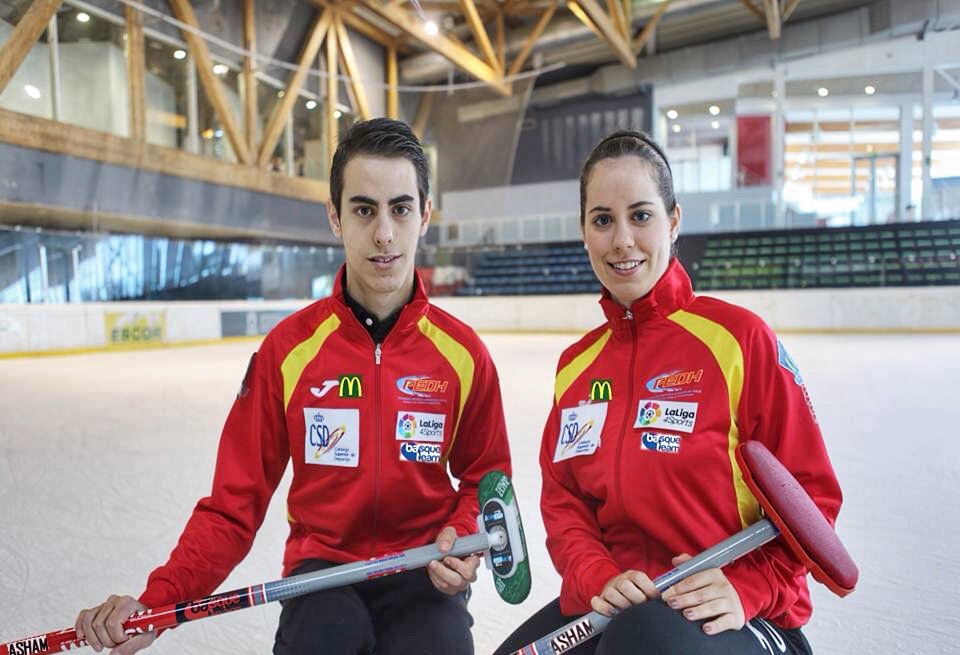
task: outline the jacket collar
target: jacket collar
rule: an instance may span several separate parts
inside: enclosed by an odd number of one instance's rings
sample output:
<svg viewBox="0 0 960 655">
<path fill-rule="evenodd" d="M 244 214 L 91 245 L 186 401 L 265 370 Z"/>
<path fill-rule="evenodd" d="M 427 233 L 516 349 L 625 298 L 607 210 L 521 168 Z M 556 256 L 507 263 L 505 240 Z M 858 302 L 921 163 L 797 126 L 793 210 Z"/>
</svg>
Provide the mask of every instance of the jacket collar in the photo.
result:
<svg viewBox="0 0 960 655">
<path fill-rule="evenodd" d="M 420 273 L 415 270 L 414 277 L 414 292 L 411 300 L 404 305 L 396 322 L 388 335 L 398 332 L 403 332 L 415 327 L 417 323 L 428 311 L 429 302 Z M 336 275 L 331 296 L 337 314 L 343 323 L 353 329 L 361 330 L 366 335 L 367 329 L 359 321 L 347 302 L 345 292 L 346 267 L 343 263 Z"/>
<path fill-rule="evenodd" d="M 612 297 L 609 291 L 604 287 L 600 304 L 609 323 L 614 330 L 628 329 L 631 323 L 638 325 L 654 317 L 665 317 L 687 306 L 694 298 L 691 281 L 679 261 L 674 257 L 664 273 L 647 294 L 633 302 L 628 311 Z"/>
</svg>

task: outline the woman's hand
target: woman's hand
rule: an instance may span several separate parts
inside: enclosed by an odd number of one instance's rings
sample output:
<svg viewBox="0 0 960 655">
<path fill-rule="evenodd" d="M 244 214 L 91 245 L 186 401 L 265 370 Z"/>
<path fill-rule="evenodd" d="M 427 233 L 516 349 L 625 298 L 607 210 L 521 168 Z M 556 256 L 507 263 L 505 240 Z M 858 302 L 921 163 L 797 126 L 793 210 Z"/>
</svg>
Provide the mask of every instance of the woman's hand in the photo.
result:
<svg viewBox="0 0 960 655">
<path fill-rule="evenodd" d="M 684 617 L 692 621 L 707 620 L 703 627 L 703 632 L 712 635 L 728 630 L 740 630 L 745 624 L 744 611 L 737 591 L 719 568 L 711 568 L 697 573 L 677 583 L 665 591 L 661 597 L 670 607 L 682 612 Z M 673 558 L 674 567 L 691 558 L 687 553 Z"/>
<path fill-rule="evenodd" d="M 612 616 L 619 611 L 654 598 L 659 595 L 651 580 L 645 573 L 633 570 L 629 570 L 614 577 L 608 581 L 600 595 L 592 597 L 591 602 L 592 609 L 606 616 Z"/>
</svg>

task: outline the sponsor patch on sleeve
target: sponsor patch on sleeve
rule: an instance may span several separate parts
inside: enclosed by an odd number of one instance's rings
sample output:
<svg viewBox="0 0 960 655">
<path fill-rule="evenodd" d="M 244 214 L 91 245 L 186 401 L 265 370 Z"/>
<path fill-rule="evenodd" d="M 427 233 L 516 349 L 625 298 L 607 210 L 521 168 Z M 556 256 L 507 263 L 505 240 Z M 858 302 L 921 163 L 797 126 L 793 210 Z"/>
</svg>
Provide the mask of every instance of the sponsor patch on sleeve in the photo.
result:
<svg viewBox="0 0 960 655">
<path fill-rule="evenodd" d="M 578 456 L 592 455 L 599 448 L 601 441 L 601 434 L 605 421 L 608 403 L 591 403 L 572 408 L 563 409 L 561 413 L 561 425 L 553 461 L 558 462 Z"/>
<path fill-rule="evenodd" d="M 305 463 L 312 464 L 347 467 L 359 467 L 359 409 L 334 409 L 304 408 L 305 428 Z"/>
<path fill-rule="evenodd" d="M 401 461 L 421 463 L 439 463 L 441 456 L 441 445 L 437 443 L 403 442 L 399 444 L 399 453 Z"/>
<path fill-rule="evenodd" d="M 418 441 L 439 443 L 443 442 L 446 415 L 437 413 L 417 412 L 402 410 L 397 413 L 396 440 Z"/>
<path fill-rule="evenodd" d="M 803 380 L 799 368 L 786 349 L 780 340 L 777 340 L 778 356 L 778 361 L 780 365 L 794 376 L 794 382 L 801 387 L 803 384 Z"/>
<path fill-rule="evenodd" d="M 665 401 L 658 399 L 640 399 L 638 406 L 638 414 L 633 428 L 659 428 L 689 433 L 694 432 L 698 411 L 698 403 Z"/>
</svg>

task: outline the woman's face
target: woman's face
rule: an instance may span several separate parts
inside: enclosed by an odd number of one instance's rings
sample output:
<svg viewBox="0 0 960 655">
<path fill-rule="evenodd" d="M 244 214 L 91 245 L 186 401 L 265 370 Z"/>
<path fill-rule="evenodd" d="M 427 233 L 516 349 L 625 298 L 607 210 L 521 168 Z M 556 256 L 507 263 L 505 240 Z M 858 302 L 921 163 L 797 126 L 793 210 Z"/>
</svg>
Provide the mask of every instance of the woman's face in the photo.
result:
<svg viewBox="0 0 960 655">
<path fill-rule="evenodd" d="M 601 160 L 594 165 L 587 181 L 583 239 L 596 275 L 617 302 L 627 307 L 650 291 L 669 266 L 672 244 L 680 227 L 681 215 L 679 206 L 668 216 L 649 164 L 637 156 L 629 155 Z"/>
</svg>

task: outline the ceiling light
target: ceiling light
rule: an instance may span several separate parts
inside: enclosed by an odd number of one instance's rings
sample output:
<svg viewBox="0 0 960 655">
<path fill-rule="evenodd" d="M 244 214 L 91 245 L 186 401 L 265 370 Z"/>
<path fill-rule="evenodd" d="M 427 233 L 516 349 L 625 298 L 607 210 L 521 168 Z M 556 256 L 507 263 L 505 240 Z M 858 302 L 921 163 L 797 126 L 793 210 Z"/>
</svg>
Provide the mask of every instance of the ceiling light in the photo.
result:
<svg viewBox="0 0 960 655">
<path fill-rule="evenodd" d="M 715 116 L 719 115 L 720 111 L 720 110 L 719 106 L 715 105 L 711 105 L 708 110 L 711 115 Z"/>
<path fill-rule="evenodd" d="M 318 106 L 316 101 L 311 99 L 312 100 L 308 100 L 305 104 L 306 108 L 310 110 L 314 109 Z"/>
<path fill-rule="evenodd" d="M 439 32 L 439 28 L 437 24 L 433 20 L 429 20 L 424 23 L 424 28 L 427 34 L 431 36 L 436 36 Z"/>
<path fill-rule="evenodd" d="M 26 84 L 24 87 L 24 91 L 28 94 L 27 95 L 36 100 L 40 98 L 41 94 L 38 88 L 30 84 Z"/>
<path fill-rule="evenodd" d="M 185 58 L 187 53 L 182 49 L 178 49 L 174 51 L 173 56 L 176 60 L 181 60 Z"/>
<path fill-rule="evenodd" d="M 829 90 L 825 87 L 821 87 L 819 88 L 818 88 L 817 92 L 820 97 L 824 97 L 828 96 L 829 92 Z"/>
<path fill-rule="evenodd" d="M 334 117 L 338 119 L 342 116 L 342 112 L 339 110 L 335 110 L 334 115 Z"/>
<path fill-rule="evenodd" d="M 201 132 L 201 137 L 205 139 L 209 139 L 213 138 L 214 132 L 212 128 L 207 128 Z"/>
<path fill-rule="evenodd" d="M 715 120 L 711 122 L 711 126 L 714 130 L 718 130 L 720 128 L 720 124 L 719 121 Z"/>
<path fill-rule="evenodd" d="M 212 135 L 216 138 L 222 138 L 224 134 L 223 130 L 221 129 L 216 129 Z"/>
<path fill-rule="evenodd" d="M 83 12 L 79 12 L 76 17 L 76 20 L 81 23 L 86 23 L 90 21 L 90 17 L 87 13 Z"/>
<path fill-rule="evenodd" d="M 672 131 L 675 133 L 679 133 L 681 130 L 681 126 L 678 124 L 674 124 L 672 127 Z"/>
<path fill-rule="evenodd" d="M 867 85 L 864 89 L 865 94 L 869 95 L 873 95 L 877 92 L 875 87 L 871 85 Z"/>
<path fill-rule="evenodd" d="M 283 98 L 285 95 L 285 91 L 283 90 L 279 90 L 277 94 L 278 98 Z"/>
<path fill-rule="evenodd" d="M 666 114 L 669 119 L 674 120 L 679 116 L 678 112 L 676 110 L 672 109 L 668 110 Z"/>
<path fill-rule="evenodd" d="M 213 72 L 218 75 L 222 75 L 226 73 L 229 69 L 225 64 L 219 63 L 213 66 Z"/>
</svg>

